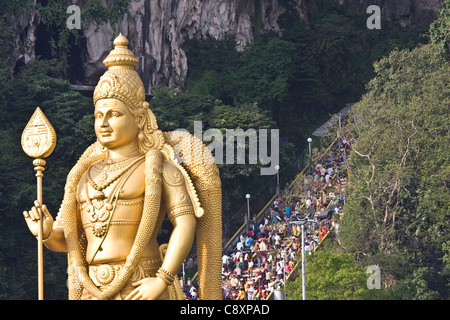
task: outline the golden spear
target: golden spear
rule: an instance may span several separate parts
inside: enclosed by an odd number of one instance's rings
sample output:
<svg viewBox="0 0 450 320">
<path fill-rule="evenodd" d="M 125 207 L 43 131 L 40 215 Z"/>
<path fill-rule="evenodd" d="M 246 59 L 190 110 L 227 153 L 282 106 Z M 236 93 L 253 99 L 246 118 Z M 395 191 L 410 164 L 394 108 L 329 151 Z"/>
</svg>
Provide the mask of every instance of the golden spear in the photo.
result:
<svg viewBox="0 0 450 320">
<path fill-rule="evenodd" d="M 42 187 L 42 182 L 44 167 L 46 162 L 43 158 L 48 157 L 53 151 L 56 145 L 56 132 L 40 108 L 38 106 L 24 130 L 21 139 L 22 148 L 26 154 L 34 159 L 33 164 L 35 168 L 37 180 L 37 200 L 41 205 L 43 204 Z M 43 225 L 43 221 L 42 210 L 38 210 L 40 215 L 38 223 L 38 288 L 39 300 L 43 300 L 43 245 L 42 241 Z"/>
</svg>

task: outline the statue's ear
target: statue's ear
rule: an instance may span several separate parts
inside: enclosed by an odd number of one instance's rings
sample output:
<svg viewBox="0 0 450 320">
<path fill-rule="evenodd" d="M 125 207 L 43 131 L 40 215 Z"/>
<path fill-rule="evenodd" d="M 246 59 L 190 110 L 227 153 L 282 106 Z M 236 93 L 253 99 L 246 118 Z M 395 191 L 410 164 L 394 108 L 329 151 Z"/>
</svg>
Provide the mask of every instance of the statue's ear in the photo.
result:
<svg viewBox="0 0 450 320">
<path fill-rule="evenodd" d="M 142 110 L 142 111 L 138 113 L 135 117 L 136 122 L 139 129 L 142 130 L 146 124 L 146 111 Z"/>
</svg>

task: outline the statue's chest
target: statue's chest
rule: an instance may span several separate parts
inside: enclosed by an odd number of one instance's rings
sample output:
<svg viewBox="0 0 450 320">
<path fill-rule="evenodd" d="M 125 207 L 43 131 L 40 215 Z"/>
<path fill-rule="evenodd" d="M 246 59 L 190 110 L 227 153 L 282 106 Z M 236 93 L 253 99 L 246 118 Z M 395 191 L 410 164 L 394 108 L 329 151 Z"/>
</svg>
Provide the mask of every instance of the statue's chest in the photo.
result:
<svg viewBox="0 0 450 320">
<path fill-rule="evenodd" d="M 80 206 L 81 219 L 82 223 L 85 227 L 93 228 L 94 234 L 99 237 L 103 236 L 109 224 L 112 220 L 123 221 L 138 221 L 141 217 L 144 195 L 144 166 L 136 162 L 134 167 L 117 167 L 107 170 L 103 167 L 99 165 L 94 165 L 81 177 L 78 187 L 78 199 Z"/>
<path fill-rule="evenodd" d="M 88 201 L 90 199 L 103 200 L 114 197 L 125 200 L 140 198 L 144 193 L 145 188 L 144 183 L 144 172 L 145 170 L 143 162 L 138 160 L 121 163 L 114 165 L 109 165 L 104 162 L 101 162 L 90 167 L 84 174 L 80 180 L 78 187 L 78 195 L 80 203 Z"/>
</svg>

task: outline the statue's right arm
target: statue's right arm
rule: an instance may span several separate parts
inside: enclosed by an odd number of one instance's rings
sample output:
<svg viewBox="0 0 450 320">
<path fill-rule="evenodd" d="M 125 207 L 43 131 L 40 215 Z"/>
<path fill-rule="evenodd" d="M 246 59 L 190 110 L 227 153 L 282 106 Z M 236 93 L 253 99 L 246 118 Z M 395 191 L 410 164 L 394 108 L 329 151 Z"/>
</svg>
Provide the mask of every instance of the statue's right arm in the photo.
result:
<svg viewBox="0 0 450 320">
<path fill-rule="evenodd" d="M 43 242 L 47 248 L 53 251 L 58 252 L 63 252 L 67 253 L 68 251 L 64 234 L 64 231 L 62 226 L 56 225 L 52 230 L 52 234 L 50 234 L 49 238 L 43 240 Z"/>
<path fill-rule="evenodd" d="M 56 222 L 54 220 L 47 208 L 46 205 L 42 205 L 37 201 L 35 201 L 35 206 L 29 211 L 24 211 L 23 214 L 26 222 L 30 231 L 34 236 L 38 237 L 38 229 L 40 217 L 42 216 L 43 242 L 47 248 L 53 251 L 60 252 L 67 252 L 67 248 L 65 239 L 64 234 L 63 227 Z"/>
</svg>

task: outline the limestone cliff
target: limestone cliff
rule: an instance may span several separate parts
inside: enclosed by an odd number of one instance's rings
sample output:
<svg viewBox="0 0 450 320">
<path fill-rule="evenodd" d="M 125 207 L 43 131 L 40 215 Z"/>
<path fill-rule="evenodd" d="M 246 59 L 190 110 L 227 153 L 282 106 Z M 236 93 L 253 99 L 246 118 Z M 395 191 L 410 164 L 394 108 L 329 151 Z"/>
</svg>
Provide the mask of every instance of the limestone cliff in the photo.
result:
<svg viewBox="0 0 450 320">
<path fill-rule="evenodd" d="M 281 3 L 287 1 L 271 0 L 131 0 L 128 7 L 129 14 L 123 16 L 119 22 L 116 29 L 130 39 L 130 46 L 140 61 L 138 70 L 148 89 L 155 85 L 167 85 L 180 83 L 186 76 L 188 69 L 186 56 L 181 46 L 185 39 L 196 37 L 210 37 L 221 39 L 228 34 L 235 35 L 240 48 L 253 41 L 257 23 L 261 32 L 268 31 L 279 32 L 278 17 L 286 10 Z M 417 25 L 427 25 L 438 16 L 443 0 L 334 0 L 351 10 L 364 14 L 370 4 L 379 4 L 383 15 L 405 27 Z M 98 25 L 92 22 L 87 28 L 83 29 L 85 39 L 76 51 L 84 72 L 82 83 L 86 85 L 94 85 L 105 69 L 101 63 L 111 48 L 111 40 L 114 36 L 114 30 L 110 23 Z M 16 48 L 13 59 L 17 61 L 21 58 L 25 63 L 34 57 L 36 38 L 36 29 L 39 23 L 39 13 L 34 9 L 15 19 L 17 33 Z M 321 0 L 292 0 L 302 19 L 307 20 L 308 13 L 316 7 Z M 88 0 L 71 0 L 72 4 L 78 5 L 82 9 Z M 98 0 L 106 7 L 111 0 Z"/>
</svg>

